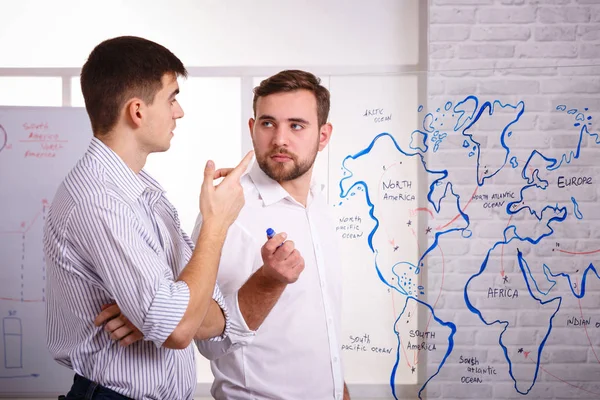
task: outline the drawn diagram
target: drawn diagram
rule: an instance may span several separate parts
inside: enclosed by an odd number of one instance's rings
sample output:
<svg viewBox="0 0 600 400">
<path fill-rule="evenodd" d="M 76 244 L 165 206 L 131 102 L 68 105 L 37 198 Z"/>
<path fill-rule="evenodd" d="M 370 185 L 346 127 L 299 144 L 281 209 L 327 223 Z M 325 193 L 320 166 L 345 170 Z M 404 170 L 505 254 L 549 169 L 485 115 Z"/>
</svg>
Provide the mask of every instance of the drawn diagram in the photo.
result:
<svg viewBox="0 0 600 400">
<path fill-rule="evenodd" d="M 51 355 L 46 345 L 46 266 L 43 249 L 43 229 L 49 206 L 59 184 L 88 147 L 92 135 L 89 120 L 84 109 L 55 107 L 0 107 L 0 181 L 2 185 L 0 192 L 0 307 L 0 327 L 2 335 L 0 339 L 0 396 L 18 397 L 26 393 L 39 397 L 52 393 L 60 393 L 72 383 L 73 371 L 58 364 Z"/>
<path fill-rule="evenodd" d="M 599 365 L 600 313 L 591 310 L 593 299 L 586 303 L 586 291 L 591 284 L 597 291 L 600 278 L 597 270 L 600 241 L 588 235 L 599 227 L 592 223 L 600 217 L 596 204 L 595 177 L 584 169 L 600 148 L 600 135 L 593 125 L 594 119 L 588 108 L 579 109 L 560 103 L 552 111 L 553 118 L 564 118 L 569 128 L 560 136 L 566 146 L 526 146 L 531 123 L 537 116 L 528 116 L 525 101 L 482 100 L 476 96 L 467 96 L 457 101 L 444 101 L 432 113 L 419 106 L 421 127 L 410 134 L 409 145 L 400 143 L 402 134 L 383 132 L 376 135 L 363 147 L 346 156 L 341 163 L 336 209 L 341 216 L 350 205 L 362 204 L 365 232 L 361 240 L 371 253 L 372 273 L 387 290 L 403 301 L 390 328 L 397 336 L 396 360 L 390 371 L 390 392 L 396 398 L 397 379 L 401 373 L 414 373 L 422 352 L 428 353 L 428 368 L 419 392 L 421 399 L 426 388 L 437 381 L 476 385 L 504 376 L 511 381 L 515 395 L 528 395 L 533 391 L 543 372 L 550 379 L 590 396 L 600 397 L 600 392 L 589 388 L 548 365 L 548 346 L 556 345 L 555 332 L 568 328 L 572 339 L 585 344 Z M 465 350 L 480 335 L 499 361 L 493 363 Z M 427 315 L 425 329 L 407 334 L 400 329 L 417 309 Z M 418 257 L 403 259 L 397 248 L 418 247 Z M 448 281 L 448 265 L 462 273 Z M 519 313 L 518 309 L 535 310 L 535 318 Z M 449 370 L 463 370 L 458 380 Z M 419 201 L 419 183 L 426 198 Z M 428 280 L 421 279 L 424 268 L 428 273 Z M 469 329 L 459 329 L 467 320 Z M 421 181 L 406 177 L 423 176 Z"/>
<path fill-rule="evenodd" d="M 46 270 L 44 256 L 40 247 L 35 245 L 41 243 L 43 222 L 45 221 L 48 205 L 47 199 L 43 199 L 40 208 L 29 221 L 21 221 L 18 228 L 12 230 L 0 231 L 0 235 L 6 243 L 11 244 L 11 248 L 17 250 L 5 255 L 3 262 L 10 266 L 4 271 L 12 281 L 19 284 L 11 286 L 4 286 L 0 292 L 0 300 L 15 302 L 45 302 L 45 288 Z"/>
<path fill-rule="evenodd" d="M 4 368 L 22 368 L 23 364 L 22 349 L 23 351 L 21 319 L 16 317 L 4 317 L 2 324 L 3 335 L 4 355 Z"/>
<path fill-rule="evenodd" d="M 2 345 L 0 348 L 2 356 L 2 368 L 0 368 L 0 380 L 22 380 L 25 378 L 39 378 L 39 373 L 31 373 L 25 364 L 24 359 L 23 322 L 16 309 L 13 308 L 8 311 L 8 316 L 2 318 Z M 33 364 L 31 367 L 36 368 Z"/>
<path fill-rule="evenodd" d="M 24 329 L 22 315 L 32 316 L 44 311 L 37 305 L 45 303 L 45 264 L 43 254 L 39 245 L 42 238 L 42 228 L 46 216 L 48 204 L 44 198 L 41 203 L 39 210 L 27 221 L 22 221 L 13 229 L 0 231 L 0 235 L 6 248 L 11 248 L 10 252 L 3 254 L 3 275 L 13 284 L 0 286 L 0 312 L 8 306 L 8 315 L 2 318 L 2 349 L 4 371 L 0 369 L 0 379 L 15 379 L 36 378 L 40 376 L 37 372 L 29 373 L 37 367 L 30 358 L 27 363 L 23 355 L 24 348 L 27 344 L 24 339 Z"/>
<path fill-rule="evenodd" d="M 8 136 L 5 130 L 1 124 L 0 126 L 0 152 L 5 149 L 6 146 L 8 141 Z"/>
</svg>

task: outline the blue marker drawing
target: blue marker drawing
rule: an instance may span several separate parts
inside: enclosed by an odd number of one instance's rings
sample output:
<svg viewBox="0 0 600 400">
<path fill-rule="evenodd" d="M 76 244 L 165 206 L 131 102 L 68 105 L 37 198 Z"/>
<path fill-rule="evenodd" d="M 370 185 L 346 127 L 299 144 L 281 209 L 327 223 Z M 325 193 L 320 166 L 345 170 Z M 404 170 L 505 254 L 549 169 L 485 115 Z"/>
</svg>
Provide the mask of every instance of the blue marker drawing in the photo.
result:
<svg viewBox="0 0 600 400">
<path fill-rule="evenodd" d="M 574 197 L 571 197 L 571 200 L 573 204 L 574 208 L 574 214 L 576 218 L 580 220 L 583 219 L 583 215 L 580 210 L 579 208 L 579 204 L 578 203 Z"/>
<path fill-rule="evenodd" d="M 421 282 L 419 278 L 427 257 L 448 239 L 453 243 L 478 237 L 474 232 L 483 228 L 471 223 L 471 213 L 467 208 L 472 199 L 464 194 L 466 167 L 429 161 L 448 146 L 453 152 L 452 157 L 463 158 L 466 165 L 473 166 L 472 185 L 490 197 L 505 181 L 499 180 L 490 187 L 488 183 L 497 177 L 513 181 L 516 171 L 517 183 L 512 183 L 510 195 L 498 202 L 499 218 L 506 223 L 505 228 L 496 228 L 499 236 L 487 243 L 476 270 L 468 272 L 463 291 L 464 308 L 472 313 L 481 323 L 482 328 L 494 326 L 501 328 L 496 340 L 506 361 L 504 373 L 511 379 L 516 394 L 525 395 L 532 393 L 542 369 L 541 362 L 564 300 L 571 296 L 581 300 L 585 296 L 586 277 L 593 274 L 600 281 L 600 277 L 592 263 L 584 272 L 579 288 L 570 273 L 552 272 L 555 267 L 547 263 L 527 262 L 520 248 L 542 246 L 569 222 L 581 223 L 584 216 L 576 194 L 560 201 L 549 200 L 544 204 L 544 193 L 555 179 L 552 174 L 561 168 L 575 164 L 582 155 L 582 142 L 591 147 L 600 145 L 600 133 L 592 129 L 587 107 L 583 113 L 565 104 L 557 105 L 555 109 L 576 126 L 570 128 L 574 143 L 565 150 L 526 148 L 522 145 L 511 148 L 519 139 L 519 126 L 526 109 L 524 101 L 504 102 L 499 99 L 484 101 L 472 95 L 459 101 L 443 103 L 444 114 L 426 113 L 410 136 L 408 146 L 402 146 L 397 139 L 401 134 L 379 133 L 363 148 L 344 157 L 341 163 L 342 173 L 339 182 L 339 205 L 362 190 L 355 198 L 364 202 L 372 223 L 365 243 L 373 256 L 372 270 L 384 287 L 405 299 L 403 308 L 391 328 L 397 337 L 396 359 L 390 375 L 390 391 L 397 400 L 396 381 L 398 370 L 407 364 L 400 334 L 396 326 L 407 309 L 409 303 L 427 310 L 438 329 L 448 329 L 448 335 L 442 335 L 447 346 L 444 354 L 437 354 L 438 365 L 428 365 L 429 375 L 425 377 L 419 393 L 419 399 L 427 385 L 441 373 L 453 351 L 459 327 L 445 315 L 442 319 L 434 304 L 423 301 L 429 282 Z M 394 160 L 415 160 L 417 167 L 427 178 L 426 203 L 434 220 L 443 213 L 458 216 L 448 224 L 441 224 L 429 234 L 416 262 L 409 259 L 384 257 L 380 247 L 386 242 L 380 239 L 390 223 L 397 229 L 397 222 L 384 221 L 380 210 L 382 199 L 377 197 L 379 192 L 355 165 L 359 159 L 373 155 L 382 145 L 387 153 L 396 153 Z M 513 332 L 518 328 L 511 319 L 494 316 L 502 311 L 472 298 L 480 295 L 482 282 L 491 282 L 491 274 L 499 274 L 496 252 L 518 244 L 517 252 L 510 255 L 515 262 L 515 270 L 509 272 L 512 282 L 519 285 L 522 300 L 548 312 L 547 318 L 538 327 L 539 337 L 526 351 L 515 346 Z M 500 120 L 503 126 L 482 132 L 481 125 L 484 120 Z M 528 362 L 533 367 L 521 372 L 514 364 Z M 570 291 L 563 291 L 560 281 L 567 281 Z M 450 166 L 437 169 L 429 165 Z M 438 113 L 442 107 L 431 107 Z"/>
<path fill-rule="evenodd" d="M 34 377 L 35 378 L 40 376 L 39 374 L 33 373 L 34 374 L 22 375 L 4 376 L 0 376 L 0 379 L 7 379 L 24 378 L 30 378 Z"/>
</svg>

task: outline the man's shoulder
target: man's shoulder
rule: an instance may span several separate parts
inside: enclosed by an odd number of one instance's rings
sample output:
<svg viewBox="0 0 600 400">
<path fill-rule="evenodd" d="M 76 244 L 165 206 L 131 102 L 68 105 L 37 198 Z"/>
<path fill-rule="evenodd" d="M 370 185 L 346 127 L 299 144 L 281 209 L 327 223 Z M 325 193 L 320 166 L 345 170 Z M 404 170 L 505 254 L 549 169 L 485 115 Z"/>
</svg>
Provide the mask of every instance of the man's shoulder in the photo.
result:
<svg viewBox="0 0 600 400">
<path fill-rule="evenodd" d="M 244 192 L 244 196 L 246 201 L 250 200 L 254 200 L 258 198 L 258 191 L 255 184 L 252 180 L 249 174 L 246 174 L 241 177 L 240 182 L 241 185 Z"/>
<path fill-rule="evenodd" d="M 106 183 L 102 171 L 90 157 L 85 156 L 77 162 L 77 163 L 66 176 L 63 182 L 65 191 L 77 202 L 85 198 L 97 196 L 105 192 L 106 188 Z"/>
<path fill-rule="evenodd" d="M 104 167 L 91 157 L 84 156 L 73 168 L 65 178 L 63 182 L 64 190 L 78 207 L 110 207 L 116 204 L 131 205 L 132 200 L 126 195 L 123 187 L 105 171 Z"/>
<path fill-rule="evenodd" d="M 75 164 L 62 181 L 56 191 L 49 208 L 50 214 L 49 223 L 56 222 L 58 218 L 62 223 L 66 222 L 66 217 L 70 216 L 79 204 L 95 201 L 100 197 L 98 196 L 103 190 L 103 184 L 99 174 L 89 167 L 89 162 L 84 156 Z"/>
</svg>

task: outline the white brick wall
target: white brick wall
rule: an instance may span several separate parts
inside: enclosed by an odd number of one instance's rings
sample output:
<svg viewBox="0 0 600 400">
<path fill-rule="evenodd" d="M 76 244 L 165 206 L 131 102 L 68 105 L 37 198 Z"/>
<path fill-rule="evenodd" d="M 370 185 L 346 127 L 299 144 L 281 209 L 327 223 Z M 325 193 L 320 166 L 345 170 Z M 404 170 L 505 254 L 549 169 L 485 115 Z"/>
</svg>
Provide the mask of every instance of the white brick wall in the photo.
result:
<svg viewBox="0 0 600 400">
<path fill-rule="evenodd" d="M 447 101 L 456 101 L 472 93 L 482 101 L 524 102 L 526 109 L 521 121 L 513 126 L 515 138 L 510 145 L 522 165 L 533 149 L 557 157 L 574 149 L 575 118 L 554 110 L 559 103 L 580 110 L 588 106 L 587 115 L 593 116 L 591 128 L 600 131 L 600 57 L 600 0 L 430 0 L 428 104 L 430 113 Z M 473 235 L 469 240 L 456 235 L 439 240 L 445 256 L 434 250 L 428 258 L 428 300 L 433 301 L 442 290 L 435 315 L 456 324 L 455 349 L 438 375 L 428 383 L 429 398 L 458 399 L 513 399 L 520 398 L 559 399 L 565 398 L 600 399 L 600 331 L 594 324 L 600 320 L 600 281 L 591 274 L 587 276 L 586 294 L 581 300 L 572 295 L 565 279 L 557 279 L 551 294 L 562 296 L 563 302 L 553 321 L 553 328 L 543 349 L 537 380 L 526 396 L 516 392 L 499 339 L 503 325 L 487 326 L 465 306 L 464 291 L 467 280 L 479 271 L 484 256 L 508 223 L 505 210 L 482 209 L 482 202 L 473 202 L 465 212 L 470 216 Z M 502 338 L 509 351 L 518 388 L 525 393 L 532 384 L 538 348 L 548 329 L 549 318 L 556 309 L 557 302 L 541 305 L 531 298 L 514 253 L 520 248 L 540 289 L 545 292 L 551 285 L 544 277 L 543 263 L 551 267 L 552 271 L 569 273 L 580 284 L 582 276 L 575 273 L 593 262 L 600 270 L 600 253 L 576 256 L 555 251 L 557 241 L 561 249 L 577 252 L 600 250 L 600 213 L 592 211 L 600 196 L 600 149 L 590 137 L 584 137 L 580 159 L 554 173 L 541 169 L 539 177 L 556 187 L 556 175 L 580 174 L 592 177 L 594 185 L 575 191 L 582 211 L 587 210 L 582 221 L 572 218 L 562 224 L 551 224 L 556 233 L 536 246 L 511 243 L 492 252 L 486 272 L 471 281 L 468 291 L 470 300 L 486 317 L 508 321 L 510 327 Z M 458 186 L 468 183 L 467 169 L 473 174 L 473 160 L 457 156 L 463 137 L 449 137 L 437 153 L 429 154 L 429 165 L 436 168 L 460 169 L 455 181 Z M 489 155 L 500 148 L 493 122 L 503 127 L 509 114 L 491 118 L 491 123 L 469 132 L 482 139 L 482 151 Z M 517 192 L 524 185 L 518 168 L 514 174 L 497 175 L 477 192 L 489 194 L 509 189 Z M 498 374 L 493 376 L 479 375 L 483 383 L 461 383 L 460 377 L 472 376 L 459 361 L 459 356 L 476 356 L 481 366 L 493 366 Z M 519 299 L 503 301 L 488 298 L 488 286 L 503 287 L 500 264 L 511 282 L 506 286 L 519 289 Z M 570 194 L 551 190 L 528 193 L 531 206 L 564 200 L 569 203 Z M 524 229 L 541 234 L 546 228 L 530 217 L 519 215 L 513 218 Z M 587 328 L 568 326 L 566 320 L 583 316 L 593 320 Z M 431 354 L 428 364 L 428 378 L 438 370 L 441 354 Z M 473 187 L 465 187 L 461 192 L 469 193 Z"/>
</svg>

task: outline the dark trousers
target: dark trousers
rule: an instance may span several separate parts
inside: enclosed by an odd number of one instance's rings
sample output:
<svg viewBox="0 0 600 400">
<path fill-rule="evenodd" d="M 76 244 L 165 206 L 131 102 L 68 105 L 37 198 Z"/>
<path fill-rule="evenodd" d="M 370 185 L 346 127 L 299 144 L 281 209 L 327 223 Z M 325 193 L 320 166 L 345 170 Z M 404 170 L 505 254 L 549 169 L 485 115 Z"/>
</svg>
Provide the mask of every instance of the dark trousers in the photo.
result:
<svg viewBox="0 0 600 400">
<path fill-rule="evenodd" d="M 131 400 L 130 398 L 122 395 L 114 391 L 104 387 L 80 375 L 76 374 L 74 378 L 74 382 L 70 390 L 66 396 L 60 396 L 58 400 Z"/>
</svg>

